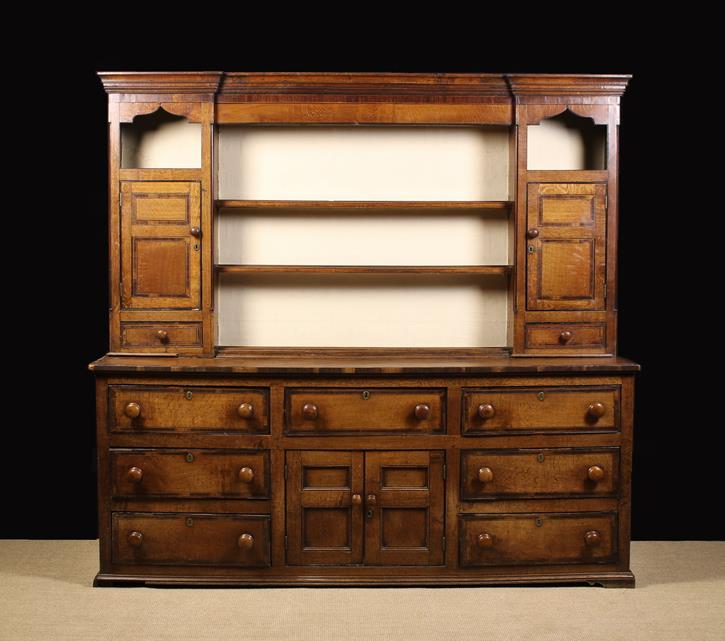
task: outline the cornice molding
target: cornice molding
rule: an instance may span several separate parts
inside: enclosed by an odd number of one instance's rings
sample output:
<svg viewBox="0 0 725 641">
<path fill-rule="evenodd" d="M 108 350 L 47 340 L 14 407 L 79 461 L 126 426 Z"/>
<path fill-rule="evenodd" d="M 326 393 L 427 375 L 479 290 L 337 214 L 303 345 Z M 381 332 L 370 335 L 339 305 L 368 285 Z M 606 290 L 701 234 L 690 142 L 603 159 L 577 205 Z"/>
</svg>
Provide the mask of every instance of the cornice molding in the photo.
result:
<svg viewBox="0 0 725 641">
<path fill-rule="evenodd" d="M 567 74 L 507 74 L 506 78 L 510 84 L 511 92 L 516 96 L 614 96 L 619 97 L 623 94 L 632 75 L 589 75 Z"/>
<path fill-rule="evenodd" d="M 98 74 L 105 89 L 108 94 L 215 94 L 218 90 L 224 72 L 214 71 L 216 72 L 99 72 Z"/>
</svg>

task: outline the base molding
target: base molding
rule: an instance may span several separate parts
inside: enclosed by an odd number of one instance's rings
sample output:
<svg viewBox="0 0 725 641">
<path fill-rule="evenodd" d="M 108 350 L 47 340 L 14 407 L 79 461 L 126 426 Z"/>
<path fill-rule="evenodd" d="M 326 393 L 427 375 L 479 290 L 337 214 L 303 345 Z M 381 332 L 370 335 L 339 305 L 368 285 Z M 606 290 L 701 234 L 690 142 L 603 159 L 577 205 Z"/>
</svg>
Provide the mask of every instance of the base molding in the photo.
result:
<svg viewBox="0 0 725 641">
<path fill-rule="evenodd" d="M 368 576 L 360 577 L 339 575 L 313 576 L 273 576 L 263 577 L 219 576 L 215 577 L 132 575 L 97 573 L 93 583 L 94 587 L 131 587 L 135 586 L 158 587 L 245 587 L 252 588 L 275 587 L 474 587 L 497 586 L 527 586 L 561 584 L 596 585 L 607 588 L 635 588 L 635 577 L 631 571 L 618 572 L 523 575 L 468 576 L 464 574 L 442 574 L 427 576 Z"/>
</svg>

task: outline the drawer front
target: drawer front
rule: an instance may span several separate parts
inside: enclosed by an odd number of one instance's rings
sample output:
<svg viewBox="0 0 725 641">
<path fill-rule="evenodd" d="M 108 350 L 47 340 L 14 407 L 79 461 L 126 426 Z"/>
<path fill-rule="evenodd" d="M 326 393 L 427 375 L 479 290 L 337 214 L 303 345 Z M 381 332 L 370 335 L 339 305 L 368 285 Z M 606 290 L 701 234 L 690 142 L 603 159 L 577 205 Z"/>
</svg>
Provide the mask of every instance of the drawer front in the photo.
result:
<svg viewBox="0 0 725 641">
<path fill-rule="evenodd" d="M 155 497 L 160 496 L 194 498 L 238 498 L 242 499 L 269 498 L 269 453 L 265 451 L 203 450 L 111 450 L 111 467 L 113 483 L 113 493 L 115 497 Z"/>
<path fill-rule="evenodd" d="M 251 433 L 268 433 L 268 391 L 262 389 L 195 387 L 110 386 L 109 391 L 109 424 L 114 432 L 138 432 L 146 430 L 171 431 L 227 431 Z"/>
<path fill-rule="evenodd" d="M 113 563 L 124 564 L 157 565 L 209 565 L 222 566 L 265 567 L 270 565 L 270 536 L 269 529 L 270 517 L 265 515 L 154 514 L 134 513 L 114 513 L 112 519 L 113 550 Z"/>
<path fill-rule="evenodd" d="M 346 389 L 315 388 L 309 389 L 290 389 L 285 391 L 286 433 L 305 434 L 360 432 L 441 433 L 445 431 L 445 389 L 390 389 L 372 388 Z"/>
<path fill-rule="evenodd" d="M 145 349 L 143 351 L 178 352 L 200 351 L 203 345 L 202 334 L 202 323 L 189 322 L 169 323 L 121 323 L 121 344 L 124 349 Z"/>
<path fill-rule="evenodd" d="M 494 388 L 464 391 L 463 400 L 463 434 L 469 434 L 569 431 L 611 431 L 619 429 L 619 386 L 602 386 L 598 387 L 576 387 Z"/>
<path fill-rule="evenodd" d="M 581 323 L 527 323 L 525 329 L 525 346 L 527 351 L 537 351 L 541 350 L 553 353 L 604 353 L 606 349 L 606 325 L 602 323 L 585 324 Z"/>
<path fill-rule="evenodd" d="M 616 535 L 617 521 L 615 513 L 577 513 L 573 514 L 526 514 L 464 515 L 460 517 L 460 563 L 461 567 L 569 563 L 610 563 L 616 560 Z"/>
<path fill-rule="evenodd" d="M 560 448 L 542 449 L 461 451 L 461 496 L 463 500 L 474 500 L 503 498 L 548 497 L 579 495 L 584 496 L 616 496 L 619 477 L 619 448 L 613 447 L 584 449 L 570 449 Z"/>
</svg>

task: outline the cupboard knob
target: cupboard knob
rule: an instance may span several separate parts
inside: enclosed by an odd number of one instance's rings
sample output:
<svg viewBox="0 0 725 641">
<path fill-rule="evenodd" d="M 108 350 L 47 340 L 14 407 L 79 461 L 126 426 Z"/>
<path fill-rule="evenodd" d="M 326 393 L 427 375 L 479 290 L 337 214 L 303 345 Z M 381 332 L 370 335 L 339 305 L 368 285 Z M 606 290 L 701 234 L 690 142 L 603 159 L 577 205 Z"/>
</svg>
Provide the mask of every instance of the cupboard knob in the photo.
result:
<svg viewBox="0 0 725 641">
<path fill-rule="evenodd" d="M 200 228 L 195 226 L 196 227 L 191 227 L 190 232 L 190 233 L 193 237 L 198 238 L 201 236 L 201 230 Z"/>
<path fill-rule="evenodd" d="M 254 537 L 248 533 L 244 533 L 239 536 L 237 543 L 238 543 L 238 547 L 244 550 L 250 550 L 254 545 Z"/>
<path fill-rule="evenodd" d="M 495 414 L 495 409 L 493 405 L 489 403 L 484 403 L 479 405 L 477 410 L 478 416 L 482 419 L 487 419 L 492 418 Z"/>
<path fill-rule="evenodd" d="M 559 338 L 560 343 L 565 344 L 569 343 L 573 338 L 573 334 L 574 333 L 569 330 L 565 330 L 560 333 Z"/>
<path fill-rule="evenodd" d="M 431 412 L 431 408 L 429 404 L 418 404 L 415 406 L 414 413 L 416 420 L 424 420 L 430 417 Z"/>
<path fill-rule="evenodd" d="M 599 402 L 596 402 L 589 405 L 587 412 L 590 417 L 594 419 L 601 418 L 605 414 L 606 410 L 605 405 Z"/>
<path fill-rule="evenodd" d="M 137 466 L 133 466 L 128 469 L 127 473 L 127 477 L 128 481 L 132 483 L 137 484 L 141 482 L 143 478 L 143 470 Z"/>
<path fill-rule="evenodd" d="M 132 418 L 136 418 L 140 415 L 141 407 L 139 403 L 131 402 L 126 405 L 124 409 L 124 413 L 127 417 Z"/>
<path fill-rule="evenodd" d="M 250 403 L 243 403 L 239 405 L 237 411 L 239 416 L 244 419 L 249 419 L 253 417 L 254 411 L 254 406 Z"/>
<path fill-rule="evenodd" d="M 605 474 L 604 470 L 601 466 L 597 465 L 589 466 L 587 473 L 588 479 L 596 483 L 603 479 Z"/>
<path fill-rule="evenodd" d="M 157 337 L 160 342 L 164 343 L 168 342 L 169 337 L 168 336 L 168 332 L 165 330 L 158 330 L 156 334 Z"/>
<path fill-rule="evenodd" d="M 362 502 L 362 498 L 360 494 L 353 494 L 351 498 L 352 505 L 357 506 L 361 505 Z"/>
<path fill-rule="evenodd" d="M 590 530 L 585 533 L 584 538 L 585 542 L 588 547 L 598 547 L 601 543 L 601 535 L 599 531 L 595 530 Z"/>
<path fill-rule="evenodd" d="M 252 468 L 245 466 L 240 469 L 238 475 L 239 480 L 244 483 L 251 483 L 254 478 L 254 472 Z"/>
<path fill-rule="evenodd" d="M 313 420 L 317 419 L 319 414 L 318 408 L 315 404 L 309 403 L 303 406 L 302 410 L 302 414 L 305 419 L 309 420 Z"/>
<path fill-rule="evenodd" d="M 143 534 L 138 531 L 133 531 L 128 534 L 127 538 L 127 542 L 130 547 L 138 548 L 142 546 L 143 540 Z"/>
<path fill-rule="evenodd" d="M 527 237 L 530 239 L 534 239 L 538 237 L 539 235 L 539 230 L 535 228 L 534 228 L 527 230 Z"/>
<path fill-rule="evenodd" d="M 367 496 L 367 501 L 368 505 L 372 506 L 376 505 L 377 501 L 377 498 L 375 494 L 370 494 L 368 495 Z"/>
<path fill-rule="evenodd" d="M 488 467 L 481 467 L 478 471 L 478 480 L 482 483 L 489 483 L 494 479 L 493 471 Z"/>
<path fill-rule="evenodd" d="M 494 539 L 492 535 L 488 533 L 480 533 L 477 537 L 477 544 L 479 548 L 487 549 L 493 547 Z"/>
</svg>

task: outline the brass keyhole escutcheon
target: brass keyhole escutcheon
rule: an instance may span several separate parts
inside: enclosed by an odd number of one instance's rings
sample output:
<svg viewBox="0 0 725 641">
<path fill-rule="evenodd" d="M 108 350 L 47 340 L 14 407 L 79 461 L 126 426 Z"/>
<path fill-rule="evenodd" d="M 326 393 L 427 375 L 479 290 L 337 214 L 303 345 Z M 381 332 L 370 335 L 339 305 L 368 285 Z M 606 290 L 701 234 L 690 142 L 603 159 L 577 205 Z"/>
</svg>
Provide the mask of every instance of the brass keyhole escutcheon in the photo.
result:
<svg viewBox="0 0 725 641">
<path fill-rule="evenodd" d="M 537 527 L 541 527 L 543 525 L 543 521 L 542 518 L 538 517 L 535 520 L 535 524 Z"/>
<path fill-rule="evenodd" d="M 363 400 L 368 400 L 370 397 L 370 392 L 366 390 L 362 392 L 362 396 Z"/>
<path fill-rule="evenodd" d="M 194 455 L 191 453 L 187 453 L 185 457 L 186 462 L 190 463 L 194 461 Z"/>
<path fill-rule="evenodd" d="M 537 398 L 539 401 L 543 401 L 545 398 L 545 394 L 544 392 L 540 392 L 537 394 Z"/>
<path fill-rule="evenodd" d="M 185 396 L 186 400 L 192 400 L 193 396 L 193 395 L 192 391 L 186 391 Z"/>
<path fill-rule="evenodd" d="M 372 519 L 374 514 L 373 510 L 372 509 L 368 509 L 366 515 L 368 519 Z"/>
<path fill-rule="evenodd" d="M 189 527 L 193 527 L 194 522 L 193 519 L 194 518 L 188 517 L 186 520 L 186 526 Z"/>
<path fill-rule="evenodd" d="M 544 453 L 539 453 L 536 458 L 537 458 L 537 461 L 541 463 L 544 462 L 545 458 L 545 457 Z"/>
</svg>

